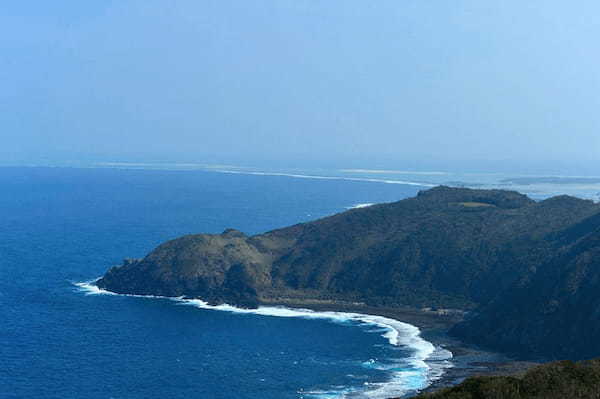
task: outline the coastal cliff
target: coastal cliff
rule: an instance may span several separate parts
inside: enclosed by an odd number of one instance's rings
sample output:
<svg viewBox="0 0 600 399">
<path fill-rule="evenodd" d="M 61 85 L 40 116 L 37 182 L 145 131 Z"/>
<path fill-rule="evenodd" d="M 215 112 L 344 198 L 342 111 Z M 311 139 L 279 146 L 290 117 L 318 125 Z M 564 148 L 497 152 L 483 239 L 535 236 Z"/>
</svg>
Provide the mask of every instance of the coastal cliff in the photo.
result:
<svg viewBox="0 0 600 399">
<path fill-rule="evenodd" d="M 521 194 L 509 191 L 436 187 L 406 200 L 352 210 L 315 221 L 252 236 L 231 229 L 217 235 L 203 234 L 185 236 L 160 245 L 143 259 L 125 261 L 123 265 L 111 269 L 96 283 L 99 287 L 118 293 L 195 297 L 216 304 L 225 302 L 244 307 L 255 307 L 263 303 L 317 300 L 391 307 L 400 306 L 461 309 L 471 312 L 466 320 L 454 327 L 452 333 L 462 339 L 523 357 L 551 358 L 561 356 L 577 359 L 600 355 L 600 340 L 594 340 L 600 330 L 599 305 L 594 293 L 598 286 L 600 265 L 595 255 L 600 247 L 600 206 L 589 201 L 563 196 L 536 202 Z M 545 332 L 547 327 L 556 328 L 568 317 L 568 329 L 558 335 Z"/>
</svg>

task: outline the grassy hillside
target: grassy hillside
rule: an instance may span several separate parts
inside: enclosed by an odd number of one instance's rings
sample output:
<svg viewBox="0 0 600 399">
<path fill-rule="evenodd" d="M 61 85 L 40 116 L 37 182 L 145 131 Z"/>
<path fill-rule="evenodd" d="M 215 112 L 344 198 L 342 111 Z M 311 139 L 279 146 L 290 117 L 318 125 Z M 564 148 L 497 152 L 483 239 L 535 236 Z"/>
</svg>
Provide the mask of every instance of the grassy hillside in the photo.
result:
<svg viewBox="0 0 600 399">
<path fill-rule="evenodd" d="M 600 265 L 600 204 L 562 195 L 538 203 L 519 193 L 499 190 L 478 190 L 438 187 L 405 200 L 352 210 L 312 222 L 300 224 L 250 237 L 232 229 L 218 235 L 199 234 L 183 237 L 163 244 L 143 259 L 131 261 L 110 270 L 97 285 L 121 293 L 198 297 L 214 303 L 228 303 L 250 307 L 279 300 L 310 299 L 361 302 L 374 306 L 398 306 L 458 308 L 471 311 L 469 318 L 453 329 L 452 333 L 468 341 L 514 353 L 520 357 L 580 359 L 600 355 Z"/>
<path fill-rule="evenodd" d="M 475 315 L 453 329 L 454 334 L 479 344 L 528 357 L 544 357 L 550 360 L 573 357 L 583 358 L 598 354 L 600 337 L 600 215 L 595 215 L 547 239 L 554 249 L 555 255 L 539 267 L 537 271 L 518 283 L 478 311 Z"/>
<path fill-rule="evenodd" d="M 586 362 L 575 363 L 568 361 L 555 362 L 535 367 L 522 376 L 518 377 L 503 376 L 491 377 L 471 377 L 455 387 L 445 389 L 435 393 L 419 395 L 415 399 L 596 399 L 600 398 L 600 359 Z"/>
</svg>

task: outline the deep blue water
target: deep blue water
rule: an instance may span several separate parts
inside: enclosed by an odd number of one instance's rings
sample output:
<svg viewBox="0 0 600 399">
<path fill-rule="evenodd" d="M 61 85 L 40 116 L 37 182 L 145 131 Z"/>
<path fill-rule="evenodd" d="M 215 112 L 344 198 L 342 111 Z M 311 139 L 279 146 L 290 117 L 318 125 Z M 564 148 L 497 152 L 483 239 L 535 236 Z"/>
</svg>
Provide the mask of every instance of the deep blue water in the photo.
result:
<svg viewBox="0 0 600 399">
<path fill-rule="evenodd" d="M 358 203 L 389 202 L 416 194 L 420 187 L 355 181 L 297 179 L 281 176 L 254 176 L 205 172 L 46 168 L 0 168 L 0 398 L 241 398 L 272 399 L 312 397 L 301 392 L 354 390 L 389 380 L 392 372 L 387 365 L 401 364 L 408 351 L 393 346 L 371 326 L 348 322 L 238 314 L 179 305 L 171 300 L 83 294 L 73 283 L 93 279 L 126 257 L 140 257 L 165 240 L 189 233 L 207 232 L 216 233 L 233 226 L 247 233 L 256 233 L 332 214 Z"/>
</svg>

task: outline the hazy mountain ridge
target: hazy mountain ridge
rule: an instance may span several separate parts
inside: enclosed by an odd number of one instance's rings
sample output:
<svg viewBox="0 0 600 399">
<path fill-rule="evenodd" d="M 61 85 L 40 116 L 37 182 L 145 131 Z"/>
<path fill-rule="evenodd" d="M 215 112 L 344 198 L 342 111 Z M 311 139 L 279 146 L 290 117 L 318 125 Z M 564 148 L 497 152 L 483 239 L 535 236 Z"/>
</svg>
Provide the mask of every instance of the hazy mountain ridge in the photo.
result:
<svg viewBox="0 0 600 399">
<path fill-rule="evenodd" d="M 600 206 L 589 201 L 563 196 L 536 202 L 516 192 L 437 187 L 405 200 L 352 210 L 312 222 L 297 225 L 250 237 L 230 229 L 219 235 L 202 234 L 187 236 L 164 243 L 143 259 L 126 262 L 123 266 L 111 269 L 97 284 L 114 292 L 156 295 L 198 297 L 214 303 L 226 302 L 242 306 L 253 306 L 280 298 L 347 300 L 364 302 L 370 305 L 441 306 L 475 310 L 472 317 L 454 328 L 453 333 L 467 340 L 523 356 L 584 358 L 600 354 L 600 346 L 592 341 L 600 325 L 593 293 L 598 281 L 594 255 L 600 240 Z M 562 334 L 548 333 L 546 327 L 556 328 L 567 314 L 572 325 Z M 547 318 L 539 316 L 550 299 L 554 310 Z M 557 352 L 559 342 L 565 349 Z"/>
</svg>

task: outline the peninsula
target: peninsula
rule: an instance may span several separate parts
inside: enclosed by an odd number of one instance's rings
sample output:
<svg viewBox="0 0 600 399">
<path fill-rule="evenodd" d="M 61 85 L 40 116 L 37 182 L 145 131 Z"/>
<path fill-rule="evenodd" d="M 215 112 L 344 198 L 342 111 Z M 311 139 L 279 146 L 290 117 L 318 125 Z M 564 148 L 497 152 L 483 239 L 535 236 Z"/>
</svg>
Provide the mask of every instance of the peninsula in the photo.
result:
<svg viewBox="0 0 600 399">
<path fill-rule="evenodd" d="M 560 196 L 537 202 L 517 192 L 498 190 L 476 190 L 441 186 L 421 192 L 414 198 L 352 210 L 318 220 L 251 236 L 233 229 L 217 234 L 188 235 L 162 244 L 142 259 L 130 259 L 108 271 L 96 284 L 101 288 L 118 293 L 202 298 L 212 304 L 227 303 L 243 307 L 254 307 L 264 304 L 283 303 L 292 305 L 310 303 L 336 305 L 359 304 L 370 307 L 428 309 L 465 315 L 448 332 L 461 340 L 529 360 L 585 359 L 600 356 L 600 204 L 568 196 Z"/>
</svg>

